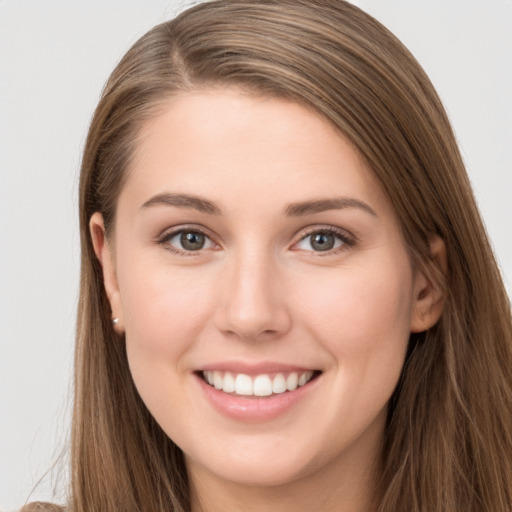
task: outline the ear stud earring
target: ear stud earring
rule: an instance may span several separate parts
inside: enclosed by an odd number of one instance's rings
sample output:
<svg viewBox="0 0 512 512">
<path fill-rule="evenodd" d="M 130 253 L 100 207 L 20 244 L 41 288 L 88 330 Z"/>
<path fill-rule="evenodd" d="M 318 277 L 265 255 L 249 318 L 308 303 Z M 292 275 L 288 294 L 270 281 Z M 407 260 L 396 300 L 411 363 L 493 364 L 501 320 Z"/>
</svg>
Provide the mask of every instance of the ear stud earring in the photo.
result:
<svg viewBox="0 0 512 512">
<path fill-rule="evenodd" d="M 119 319 L 120 318 L 116 317 L 112 319 L 112 325 L 114 326 L 118 324 L 119 323 Z"/>
</svg>

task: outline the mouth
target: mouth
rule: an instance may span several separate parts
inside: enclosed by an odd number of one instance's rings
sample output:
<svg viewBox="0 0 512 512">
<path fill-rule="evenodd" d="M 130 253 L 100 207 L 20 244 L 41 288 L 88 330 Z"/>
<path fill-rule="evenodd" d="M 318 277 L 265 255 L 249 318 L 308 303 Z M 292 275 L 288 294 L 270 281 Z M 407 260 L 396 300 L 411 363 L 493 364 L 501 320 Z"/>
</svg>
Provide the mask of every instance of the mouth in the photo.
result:
<svg viewBox="0 0 512 512">
<path fill-rule="evenodd" d="M 308 384 L 318 377 L 322 372 L 318 370 L 307 370 L 272 373 L 264 373 L 256 375 L 251 375 L 218 370 L 203 370 L 196 373 L 206 384 L 217 390 L 230 395 L 248 398 L 252 397 L 259 398 L 277 396 L 292 392 Z"/>
</svg>

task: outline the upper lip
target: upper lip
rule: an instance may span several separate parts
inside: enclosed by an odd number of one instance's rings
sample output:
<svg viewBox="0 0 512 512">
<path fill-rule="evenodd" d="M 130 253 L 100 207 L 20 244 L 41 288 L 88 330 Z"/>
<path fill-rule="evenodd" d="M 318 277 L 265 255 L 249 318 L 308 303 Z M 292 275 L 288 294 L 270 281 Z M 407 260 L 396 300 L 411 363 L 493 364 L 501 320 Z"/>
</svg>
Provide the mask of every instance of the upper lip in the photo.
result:
<svg viewBox="0 0 512 512">
<path fill-rule="evenodd" d="M 221 361 L 202 365 L 197 371 L 220 371 L 229 372 L 237 374 L 256 375 L 275 373 L 287 373 L 296 372 L 317 371 L 319 369 L 308 366 L 290 364 L 277 362 L 265 361 L 255 363 L 238 361 Z"/>
</svg>

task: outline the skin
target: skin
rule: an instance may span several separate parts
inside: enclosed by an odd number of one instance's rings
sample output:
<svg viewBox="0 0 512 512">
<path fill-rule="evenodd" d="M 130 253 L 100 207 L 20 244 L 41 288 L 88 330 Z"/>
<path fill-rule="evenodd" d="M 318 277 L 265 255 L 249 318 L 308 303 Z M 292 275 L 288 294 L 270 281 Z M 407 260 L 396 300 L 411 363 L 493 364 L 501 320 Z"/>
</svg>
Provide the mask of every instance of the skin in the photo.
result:
<svg viewBox="0 0 512 512">
<path fill-rule="evenodd" d="M 107 242 L 100 213 L 93 215 L 90 226 L 96 252 L 103 267 L 105 285 L 119 333 L 125 333 L 130 369 L 140 395 L 162 428 L 184 451 L 191 485 L 193 511 L 368 511 L 384 432 L 387 403 L 398 381 L 411 331 L 423 331 L 436 322 L 443 308 L 437 289 L 412 267 L 392 205 L 377 180 L 350 143 L 320 116 L 292 102 L 247 95 L 234 89 L 211 89 L 174 96 L 159 115 L 145 124 L 126 182 L 119 198 L 113 237 Z M 269 421 L 248 422 L 227 417 L 214 408 L 202 392 L 196 370 L 226 360 L 243 363 L 280 362 L 322 372 L 294 406 Z M 188 205 L 168 205 L 153 199 L 164 193 L 194 195 L 213 203 L 220 213 L 201 211 Z M 292 216 L 286 214 L 289 204 L 344 197 L 343 206 Z M 180 230 L 202 230 L 208 237 L 203 249 L 185 251 L 175 233 Z M 334 249 L 320 252 L 312 244 L 311 232 L 324 232 L 328 229 L 338 230 Z M 442 258 L 443 244 L 433 239 L 433 257 Z"/>
</svg>

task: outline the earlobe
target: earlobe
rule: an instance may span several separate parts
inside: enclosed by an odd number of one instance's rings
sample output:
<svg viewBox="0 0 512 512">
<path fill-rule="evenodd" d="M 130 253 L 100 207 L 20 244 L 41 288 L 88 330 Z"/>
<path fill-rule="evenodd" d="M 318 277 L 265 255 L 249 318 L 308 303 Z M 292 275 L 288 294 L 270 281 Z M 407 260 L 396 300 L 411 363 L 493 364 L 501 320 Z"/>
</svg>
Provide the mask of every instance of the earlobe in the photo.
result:
<svg viewBox="0 0 512 512">
<path fill-rule="evenodd" d="M 112 248 L 106 237 L 103 217 L 98 211 L 92 215 L 89 223 L 89 227 L 95 254 L 100 263 L 102 269 L 105 291 L 111 307 L 113 321 L 112 323 L 114 330 L 120 334 L 124 332 L 123 314 L 113 252 Z"/>
<path fill-rule="evenodd" d="M 437 234 L 430 237 L 431 266 L 433 270 L 427 274 L 418 270 L 414 282 L 414 300 L 412 313 L 410 330 L 414 333 L 422 332 L 427 330 L 437 323 L 442 313 L 445 299 L 444 286 L 443 282 L 447 276 L 448 270 L 446 248 L 444 241 Z"/>
</svg>

